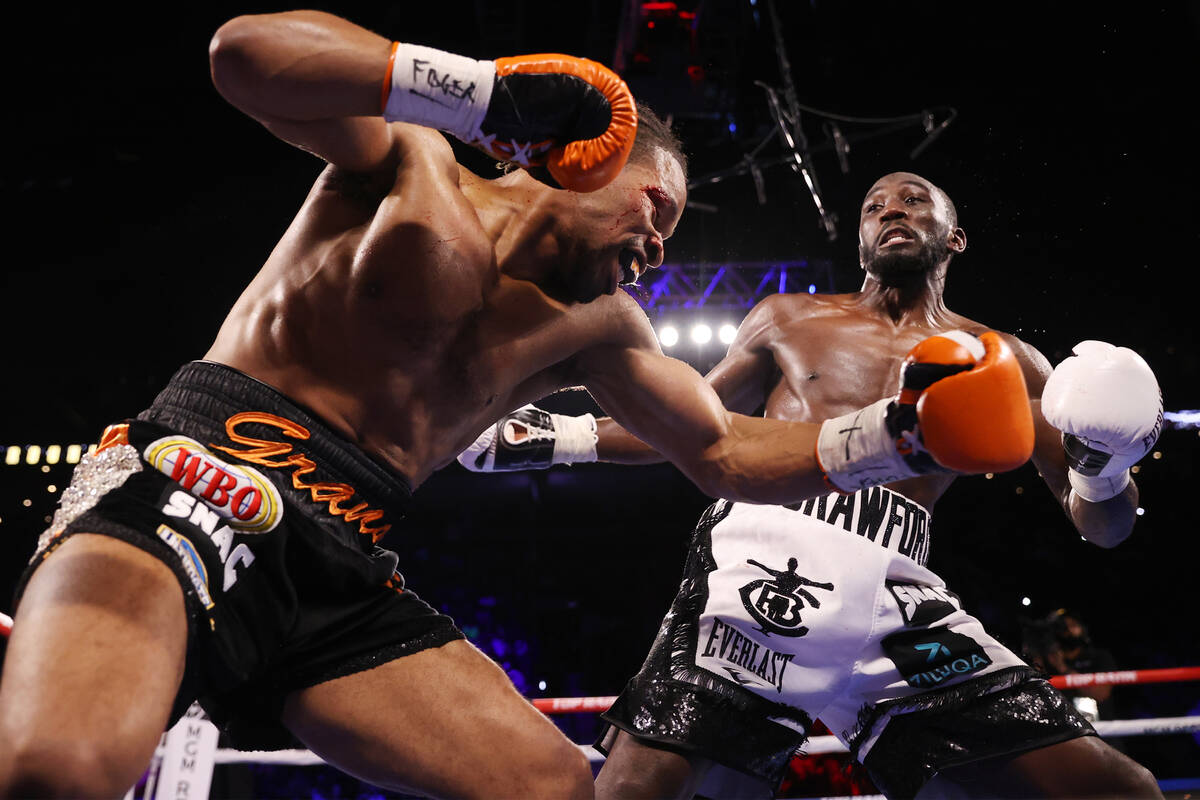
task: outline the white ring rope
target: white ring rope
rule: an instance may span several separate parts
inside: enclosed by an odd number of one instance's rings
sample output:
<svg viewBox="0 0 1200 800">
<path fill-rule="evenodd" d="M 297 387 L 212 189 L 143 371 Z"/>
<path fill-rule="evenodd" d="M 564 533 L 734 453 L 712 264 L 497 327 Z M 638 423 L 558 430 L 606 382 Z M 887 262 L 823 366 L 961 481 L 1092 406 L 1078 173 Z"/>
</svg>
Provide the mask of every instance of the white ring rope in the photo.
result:
<svg viewBox="0 0 1200 800">
<path fill-rule="evenodd" d="M 1100 736 L 1105 738 L 1144 735 L 1161 735 L 1200 731 L 1200 716 L 1099 721 L 1093 724 Z M 300 749 L 273 751 L 243 751 L 221 748 L 216 750 L 214 762 L 218 764 L 244 763 L 281 764 L 300 766 L 320 765 L 325 763 L 320 757 L 308 750 Z M 811 737 L 802 752 L 807 755 L 849 752 L 847 748 L 833 735 Z M 577 745 L 594 764 L 605 758 L 591 745 Z"/>
</svg>

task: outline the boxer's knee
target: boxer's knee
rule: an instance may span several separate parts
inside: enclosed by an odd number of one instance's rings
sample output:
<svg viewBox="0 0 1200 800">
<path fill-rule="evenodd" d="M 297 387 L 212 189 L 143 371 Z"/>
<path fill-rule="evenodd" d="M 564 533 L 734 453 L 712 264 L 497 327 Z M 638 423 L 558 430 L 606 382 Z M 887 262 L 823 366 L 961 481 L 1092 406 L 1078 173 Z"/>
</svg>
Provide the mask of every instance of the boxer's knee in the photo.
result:
<svg viewBox="0 0 1200 800">
<path fill-rule="evenodd" d="M 1116 773 L 1113 790 L 1113 796 L 1131 798 L 1159 798 L 1163 796 L 1157 780 L 1147 768 L 1120 753 L 1116 753 L 1120 760 Z"/>
<path fill-rule="evenodd" d="M 582 750 L 564 738 L 560 742 L 542 751 L 520 779 L 528 785 L 528 793 L 524 796 L 540 798 L 568 798 L 572 800 L 590 800 L 593 796 L 593 778 L 590 765 Z"/>
</svg>

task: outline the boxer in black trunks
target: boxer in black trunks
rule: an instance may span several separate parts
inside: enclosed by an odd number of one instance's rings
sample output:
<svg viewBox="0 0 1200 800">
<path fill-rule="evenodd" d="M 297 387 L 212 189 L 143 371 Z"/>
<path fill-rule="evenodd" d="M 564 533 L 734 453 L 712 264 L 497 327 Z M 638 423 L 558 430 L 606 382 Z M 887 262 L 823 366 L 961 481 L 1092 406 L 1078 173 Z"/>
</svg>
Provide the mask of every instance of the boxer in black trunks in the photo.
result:
<svg viewBox="0 0 1200 800">
<path fill-rule="evenodd" d="M 831 728 L 862 758 L 869 772 L 888 797 L 1102 797 L 1161 797 L 1150 773 L 1097 738 L 1061 696 L 996 644 L 991 667 L 923 692 L 909 689 L 886 639 L 834 654 L 839 633 L 822 639 L 815 629 L 861 632 L 844 608 L 821 621 L 814 603 L 802 613 L 813 630 L 805 639 L 754 638 L 754 623 L 736 600 L 726 604 L 711 633 L 697 634 L 717 597 L 716 580 L 776 530 L 789 545 L 774 556 L 819 550 L 852 565 L 845 571 L 864 574 L 881 554 L 872 529 L 870 546 L 862 547 L 864 527 L 833 521 L 836 497 L 779 514 L 741 509 L 751 522 L 721 530 L 729 505 L 719 502 L 704 515 L 694 537 L 682 586 L 643 668 L 604 717 L 611 725 L 601 744 L 610 754 L 597 780 L 597 797 L 615 800 L 690 798 L 715 763 L 761 778 L 755 797 L 769 796 L 813 716 L 827 709 Z M 955 208 L 944 191 L 918 175 L 900 172 L 884 176 L 870 188 L 861 206 L 859 236 L 864 285 L 857 293 L 824 296 L 774 295 L 760 302 L 745 318 L 726 356 L 707 377 L 729 409 L 789 420 L 850 419 L 836 416 L 894 388 L 894 366 L 915 342 L 942 331 L 981 333 L 986 327 L 946 308 L 942 293 L 950 261 L 967 246 Z M 1084 342 L 1055 370 L 1035 348 L 1005 333 L 1025 375 L 1037 421 L 1033 462 L 1081 535 L 1101 547 L 1114 547 L 1132 533 L 1138 494 L 1128 469 L 1150 450 L 1162 424 L 1162 402 L 1154 375 L 1137 353 L 1100 342 Z M 836 681 L 885 684 L 876 697 L 857 689 L 857 703 L 840 705 L 825 698 L 837 691 L 811 688 L 794 677 L 805 666 L 788 666 L 797 690 L 769 687 L 756 693 L 695 654 L 708 642 L 728 642 L 731 629 L 745 646 L 806 660 L 810 674 L 828 666 Z M 597 448 L 582 459 L 634 464 L 662 460 L 658 454 L 611 419 L 594 420 L 590 416 L 556 419 L 555 432 L 598 426 Z M 955 479 L 950 474 L 932 474 L 887 483 L 893 498 L 908 498 L 924 516 Z M 889 546 L 923 567 L 923 548 L 903 524 Z M 777 593 L 803 598 L 790 583 L 797 559 L 789 559 L 787 573 L 750 562 L 774 577 Z M 467 468 L 482 469 L 472 454 L 498 437 L 487 431 L 460 459 Z M 931 623 L 905 620 L 894 640 L 925 631 Z M 945 598 L 945 584 L 928 572 L 916 583 Z M 857 613 L 876 638 L 886 617 Z M 883 608 L 893 608 L 879 585 L 867 585 L 866 608 L 878 590 Z M 936 623 L 967 615 L 945 603 Z M 537 411 L 529 406 L 513 416 L 535 426 Z M 721 535 L 727 563 L 715 564 L 716 543 Z M 993 642 L 976 623 L 977 644 Z M 835 725 L 850 709 L 860 720 Z M 543 458 L 536 467 L 572 460 Z M 555 443 L 550 435 L 542 446 L 548 454 Z"/>
<path fill-rule="evenodd" d="M 659 265 L 686 200 L 684 160 L 671 134 L 647 114 L 638 125 L 632 99 L 616 75 L 580 59 L 525 57 L 484 62 L 390 41 L 327 13 L 303 11 L 232 19 L 216 33 L 210 51 L 213 80 L 224 97 L 279 137 L 329 162 L 287 232 L 226 318 L 204 361 L 186 365 L 141 417 L 113 427 L 76 476 L 24 582 L 0 687 L 0 796 L 119 796 L 142 772 L 164 727 L 191 698 L 199 696 L 245 745 L 276 746 L 284 730 L 335 765 L 377 784 L 440 797 L 590 797 L 592 775 L 581 753 L 517 693 L 500 670 L 402 584 L 393 555 L 377 547 L 411 491 L 508 410 L 567 385 L 585 385 L 605 408 L 713 493 L 766 502 L 793 501 L 825 492 L 826 476 L 813 452 L 821 427 L 730 415 L 695 371 L 662 355 L 647 319 L 618 286 Z M 977 435 L 934 454 L 944 461 L 995 470 L 1025 458 L 1028 402 L 1012 385 L 1012 355 L 997 343 L 975 370 L 935 384 L 927 393 L 971 384 L 995 401 Z M 527 168 L 488 182 L 461 168 L 436 127 Z M 895 446 L 887 442 L 872 457 L 903 465 Z"/>
</svg>

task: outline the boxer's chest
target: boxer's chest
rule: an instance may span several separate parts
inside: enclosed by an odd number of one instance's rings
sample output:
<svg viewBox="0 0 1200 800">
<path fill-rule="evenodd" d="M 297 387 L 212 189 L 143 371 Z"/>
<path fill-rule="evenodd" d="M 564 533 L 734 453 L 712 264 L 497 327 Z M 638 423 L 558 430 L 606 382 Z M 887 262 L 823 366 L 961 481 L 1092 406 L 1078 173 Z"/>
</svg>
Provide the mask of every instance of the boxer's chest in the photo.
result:
<svg viewBox="0 0 1200 800">
<path fill-rule="evenodd" d="M 817 421 L 852 411 L 875 400 L 898 393 L 900 369 L 906 354 L 917 342 L 929 335 L 928 331 L 897 330 L 894 326 L 842 317 L 799 321 L 785 325 L 772 349 L 780 380 L 769 390 L 766 412 L 768 416 L 794 420 Z"/>
</svg>

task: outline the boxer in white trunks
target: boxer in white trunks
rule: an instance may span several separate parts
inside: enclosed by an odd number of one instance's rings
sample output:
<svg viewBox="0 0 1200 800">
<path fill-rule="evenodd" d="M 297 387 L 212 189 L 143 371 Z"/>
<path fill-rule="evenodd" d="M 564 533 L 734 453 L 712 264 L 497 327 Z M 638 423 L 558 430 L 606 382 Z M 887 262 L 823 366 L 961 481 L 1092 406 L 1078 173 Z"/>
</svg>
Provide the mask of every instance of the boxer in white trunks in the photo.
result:
<svg viewBox="0 0 1200 800">
<path fill-rule="evenodd" d="M 760 779 L 763 796 L 769 796 L 814 719 L 820 718 L 853 752 L 888 797 L 1157 797 L 1157 784 L 1146 770 L 1106 745 L 1058 693 L 983 629 L 926 563 L 931 539 L 931 509 L 955 476 L 935 473 L 865 489 L 834 479 L 838 492 L 800 504 L 773 507 L 718 500 L 697 526 L 681 588 L 643 667 L 604 717 L 609 727 L 599 744 L 610 755 L 596 782 L 599 798 L 690 798 L 712 765 L 719 763 Z M 866 275 L 860 292 L 831 296 L 775 295 L 759 303 L 743 321 L 726 357 L 706 377 L 728 409 L 786 420 L 826 420 L 825 431 L 852 431 L 862 418 L 859 405 L 896 392 L 896 367 L 915 343 L 937 333 L 947 350 L 976 348 L 986 326 L 948 310 L 942 297 L 948 264 L 967 244 L 954 207 L 944 191 L 917 175 L 896 172 L 880 179 L 865 196 L 860 217 L 860 260 Z M 1128 469 L 1151 448 L 1161 425 L 1161 397 L 1147 363 L 1129 349 L 1085 341 L 1054 371 L 1036 348 L 1002 333 L 1021 365 L 1034 411 L 1036 442 L 1032 460 L 1082 536 L 1102 547 L 1114 547 L 1131 533 L 1138 498 Z M 513 463 L 601 460 L 622 463 L 650 463 L 662 457 L 607 418 L 548 416 L 528 406 L 498 424 L 459 458 L 470 469 Z M 596 448 L 566 457 L 548 447 L 557 434 L 576 442 L 596 429 Z M 541 454 L 532 460 L 526 442 L 536 440 Z"/>
</svg>

